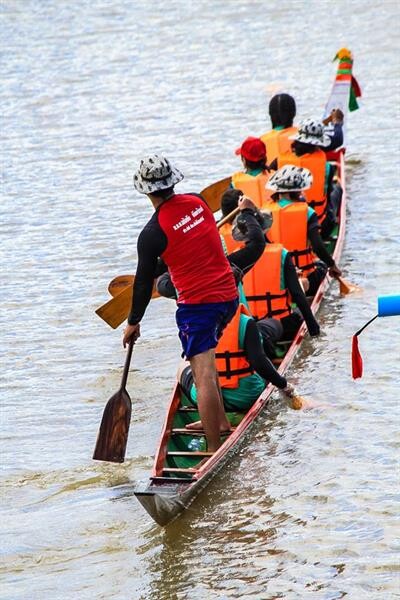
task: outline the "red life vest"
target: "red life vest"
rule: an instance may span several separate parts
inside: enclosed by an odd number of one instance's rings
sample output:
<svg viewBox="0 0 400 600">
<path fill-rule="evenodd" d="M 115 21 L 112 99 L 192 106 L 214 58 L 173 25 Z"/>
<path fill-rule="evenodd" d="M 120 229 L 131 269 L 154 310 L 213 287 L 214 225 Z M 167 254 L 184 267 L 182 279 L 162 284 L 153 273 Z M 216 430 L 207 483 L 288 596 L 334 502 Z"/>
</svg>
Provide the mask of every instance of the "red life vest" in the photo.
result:
<svg viewBox="0 0 400 600">
<path fill-rule="evenodd" d="M 237 298 L 237 291 L 233 274 L 229 263 L 225 255 L 213 214 L 206 204 L 198 196 L 187 194 L 176 194 L 161 204 L 157 210 L 158 222 L 167 239 L 167 246 L 161 257 L 168 266 L 172 282 L 178 293 L 178 303 L 188 303 L 192 304 L 221 302 L 230 301 Z"/>
<path fill-rule="evenodd" d="M 291 314 L 291 299 L 288 289 L 282 283 L 284 280 L 282 254 L 284 247 L 280 244 L 275 243 L 273 244 L 267 244 L 263 254 L 248 273 L 243 277 L 243 286 L 246 298 L 252 315 L 258 320 L 265 318 L 274 318 L 281 319 Z"/>
<path fill-rule="evenodd" d="M 281 154 L 291 151 L 291 146 L 294 141 L 288 138 L 294 135 L 298 132 L 298 127 L 288 127 L 288 128 L 279 130 L 275 129 L 271 130 L 259 138 L 265 143 L 267 151 L 267 160 L 269 164 Z"/>
<path fill-rule="evenodd" d="M 254 176 L 241 172 L 237 172 L 232 175 L 232 184 L 234 188 L 240 190 L 253 201 L 257 207 L 262 208 L 267 202 L 271 200 L 272 191 L 266 189 L 265 186 L 270 176 L 270 174 L 266 172 L 261 173 L 258 175 Z"/>
<path fill-rule="evenodd" d="M 315 270 L 314 257 L 311 247 L 308 240 L 307 230 L 308 226 L 308 206 L 306 202 L 293 202 L 282 208 L 277 201 L 268 207 L 272 213 L 273 221 L 272 225 L 267 234 L 269 240 L 274 243 L 280 243 L 291 253 L 296 267 L 304 271 L 308 275 Z"/>
<path fill-rule="evenodd" d="M 237 388 L 239 385 L 239 379 L 251 375 L 253 371 L 246 357 L 244 350 L 239 344 L 240 334 L 240 322 L 242 315 L 251 316 L 243 304 L 240 304 L 234 316 L 224 330 L 216 348 L 216 366 L 218 374 L 220 386 L 224 388 Z"/>
<path fill-rule="evenodd" d="M 327 198 L 325 191 L 326 169 L 326 155 L 324 151 L 318 148 L 312 153 L 308 153 L 301 156 L 298 156 L 292 152 L 281 154 L 278 158 L 278 168 L 288 164 L 309 169 L 313 177 L 313 182 L 311 188 L 303 192 L 308 204 L 313 208 L 317 214 L 319 222 L 323 220 L 326 214 Z"/>
</svg>

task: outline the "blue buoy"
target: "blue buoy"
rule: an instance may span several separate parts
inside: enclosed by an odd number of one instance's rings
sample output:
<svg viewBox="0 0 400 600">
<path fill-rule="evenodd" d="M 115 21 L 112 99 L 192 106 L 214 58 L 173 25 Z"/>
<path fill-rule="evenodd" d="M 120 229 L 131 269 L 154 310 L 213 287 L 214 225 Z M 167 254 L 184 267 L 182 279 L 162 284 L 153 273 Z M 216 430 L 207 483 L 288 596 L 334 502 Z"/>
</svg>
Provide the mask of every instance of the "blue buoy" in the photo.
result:
<svg viewBox="0 0 400 600">
<path fill-rule="evenodd" d="M 400 315 L 400 295 L 391 295 L 387 296 L 378 296 L 378 316 L 381 317 Z"/>
</svg>

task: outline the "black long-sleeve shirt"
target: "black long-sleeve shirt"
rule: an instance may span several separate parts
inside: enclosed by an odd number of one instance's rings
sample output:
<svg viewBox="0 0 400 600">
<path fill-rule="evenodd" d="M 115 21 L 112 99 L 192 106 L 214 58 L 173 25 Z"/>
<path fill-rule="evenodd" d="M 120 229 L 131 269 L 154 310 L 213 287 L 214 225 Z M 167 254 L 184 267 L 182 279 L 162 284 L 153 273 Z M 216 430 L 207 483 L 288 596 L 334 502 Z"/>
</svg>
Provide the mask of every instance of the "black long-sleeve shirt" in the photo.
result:
<svg viewBox="0 0 400 600">
<path fill-rule="evenodd" d="M 325 245 L 320 235 L 318 219 L 317 215 L 313 214 L 308 220 L 307 227 L 307 235 L 314 253 L 329 267 L 333 266 L 335 263 L 333 259 L 327 250 Z"/>
<path fill-rule="evenodd" d="M 301 287 L 299 281 L 293 261 L 289 252 L 285 258 L 284 267 L 284 277 L 286 286 L 289 291 L 293 301 L 299 309 L 306 323 L 310 335 L 319 335 L 320 327 L 313 314 L 304 292 Z"/>
<path fill-rule="evenodd" d="M 263 349 L 259 331 L 255 320 L 248 320 L 244 341 L 244 351 L 248 361 L 254 371 L 266 381 L 281 389 L 285 388 L 287 385 L 287 380 L 279 374 L 275 367 L 266 355 Z"/>
</svg>

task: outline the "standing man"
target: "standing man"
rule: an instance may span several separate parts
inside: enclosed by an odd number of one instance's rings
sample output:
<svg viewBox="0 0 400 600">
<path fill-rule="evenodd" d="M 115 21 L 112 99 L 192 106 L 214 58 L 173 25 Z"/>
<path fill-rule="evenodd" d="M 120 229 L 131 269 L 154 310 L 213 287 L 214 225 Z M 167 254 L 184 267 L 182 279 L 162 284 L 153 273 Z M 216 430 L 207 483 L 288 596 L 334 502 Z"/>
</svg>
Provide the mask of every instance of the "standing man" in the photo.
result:
<svg viewBox="0 0 400 600">
<path fill-rule="evenodd" d="M 178 294 L 176 318 L 184 356 L 190 361 L 197 390 L 199 412 L 210 452 L 216 451 L 221 444 L 220 433 L 231 428 L 225 414 L 215 366 L 215 348 L 224 328 L 234 315 L 238 305 L 238 295 L 234 277 L 229 263 L 225 256 L 213 214 L 201 197 L 196 194 L 175 194 L 174 186 L 183 179 L 183 174 L 171 165 L 167 159 L 158 155 L 152 155 L 142 160 L 133 178 L 134 186 L 139 193 L 146 194 L 154 206 L 155 212 L 140 234 L 137 243 L 138 263 L 133 290 L 132 305 L 123 339 L 124 347 L 132 338 L 134 342 L 140 335 L 140 324 L 151 297 L 154 279 L 157 273 L 158 258 L 162 258 L 168 267 L 173 284 Z"/>
</svg>

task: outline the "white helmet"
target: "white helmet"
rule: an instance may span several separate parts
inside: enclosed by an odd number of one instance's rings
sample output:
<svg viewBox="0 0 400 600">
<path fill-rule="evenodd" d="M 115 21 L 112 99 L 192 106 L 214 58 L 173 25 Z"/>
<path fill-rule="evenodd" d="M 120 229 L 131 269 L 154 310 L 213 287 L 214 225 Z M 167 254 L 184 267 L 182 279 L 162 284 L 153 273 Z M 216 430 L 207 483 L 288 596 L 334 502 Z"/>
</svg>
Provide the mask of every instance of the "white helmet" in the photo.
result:
<svg viewBox="0 0 400 600">
<path fill-rule="evenodd" d="M 324 147 L 329 146 L 331 142 L 331 138 L 325 133 L 323 124 L 319 121 L 309 118 L 302 121 L 299 125 L 298 132 L 288 138 L 290 139 L 312 145 Z"/>
<path fill-rule="evenodd" d="M 281 193 L 290 192 L 296 192 L 308 189 L 311 187 L 313 181 L 313 177 L 311 173 L 308 169 L 289 164 L 282 167 L 273 174 L 267 182 L 266 189 Z"/>
</svg>

